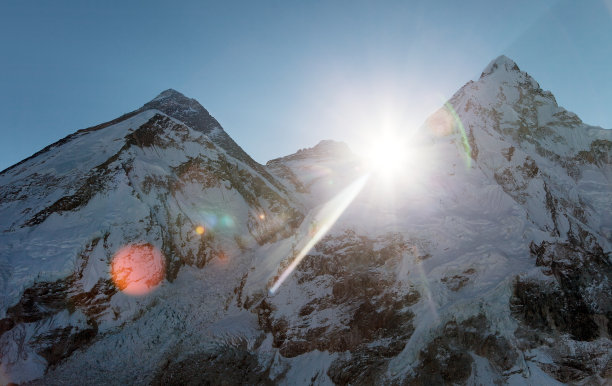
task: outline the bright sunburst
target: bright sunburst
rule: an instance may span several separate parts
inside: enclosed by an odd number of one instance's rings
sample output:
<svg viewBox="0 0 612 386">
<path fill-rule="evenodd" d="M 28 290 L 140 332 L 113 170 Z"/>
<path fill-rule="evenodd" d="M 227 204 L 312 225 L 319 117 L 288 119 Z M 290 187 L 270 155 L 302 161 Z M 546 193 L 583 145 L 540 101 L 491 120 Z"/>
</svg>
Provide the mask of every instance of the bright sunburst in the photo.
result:
<svg viewBox="0 0 612 386">
<path fill-rule="evenodd" d="M 388 182 L 394 182 L 394 180 L 404 180 L 414 178 L 422 168 L 425 161 L 426 155 L 422 147 L 410 142 L 408 137 L 397 135 L 386 135 L 381 138 L 374 140 L 369 148 L 368 153 L 366 157 L 368 168 L 375 176 L 381 177 Z"/>
<path fill-rule="evenodd" d="M 371 150 L 367 156 L 370 168 L 377 171 L 388 169 L 392 169 L 394 170 L 405 161 L 405 144 L 393 138 L 386 138 L 373 144 Z"/>
</svg>

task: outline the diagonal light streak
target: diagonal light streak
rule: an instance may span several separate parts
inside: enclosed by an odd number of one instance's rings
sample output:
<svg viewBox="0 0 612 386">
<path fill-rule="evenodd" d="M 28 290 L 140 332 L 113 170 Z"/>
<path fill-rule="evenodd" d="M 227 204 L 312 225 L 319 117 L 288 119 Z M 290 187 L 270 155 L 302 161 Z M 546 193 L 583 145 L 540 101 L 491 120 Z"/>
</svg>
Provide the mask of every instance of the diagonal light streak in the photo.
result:
<svg viewBox="0 0 612 386">
<path fill-rule="evenodd" d="M 369 177 L 368 173 L 353 182 L 325 204 L 315 217 L 315 221 L 320 224 L 318 228 L 312 236 L 296 256 L 292 263 L 288 266 L 271 288 L 269 293 L 274 294 L 283 282 L 287 279 L 294 269 L 298 266 L 301 261 L 318 242 L 330 229 L 363 188 Z"/>
</svg>

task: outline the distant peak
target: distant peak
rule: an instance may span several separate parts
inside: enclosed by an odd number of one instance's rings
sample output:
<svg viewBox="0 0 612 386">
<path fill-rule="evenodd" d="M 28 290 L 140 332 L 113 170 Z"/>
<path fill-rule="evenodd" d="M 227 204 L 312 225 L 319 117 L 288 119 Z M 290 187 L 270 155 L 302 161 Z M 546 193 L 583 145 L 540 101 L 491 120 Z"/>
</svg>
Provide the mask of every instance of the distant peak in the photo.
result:
<svg viewBox="0 0 612 386">
<path fill-rule="evenodd" d="M 314 149 L 348 149 L 348 146 L 343 142 L 331 140 L 321 140 L 318 144 L 314 146 Z"/>
<path fill-rule="evenodd" d="M 495 59 L 488 64 L 481 74 L 481 78 L 492 74 L 497 71 L 514 72 L 520 72 L 518 65 L 511 59 L 504 55 L 501 55 Z"/>
<path fill-rule="evenodd" d="M 325 157 L 323 158 L 332 157 L 354 157 L 353 153 L 347 144 L 343 142 L 331 140 L 321 140 L 318 144 L 311 148 L 307 148 L 299 149 L 297 152 L 290 155 L 274 159 L 267 162 L 267 166 L 282 162 L 289 160 L 309 158 L 313 157 L 318 158 Z"/>
<path fill-rule="evenodd" d="M 321 140 L 318 144 L 311 148 L 301 149 L 295 154 L 319 155 L 348 156 L 353 156 L 352 151 L 346 143 L 340 141 L 328 140 Z"/>
</svg>

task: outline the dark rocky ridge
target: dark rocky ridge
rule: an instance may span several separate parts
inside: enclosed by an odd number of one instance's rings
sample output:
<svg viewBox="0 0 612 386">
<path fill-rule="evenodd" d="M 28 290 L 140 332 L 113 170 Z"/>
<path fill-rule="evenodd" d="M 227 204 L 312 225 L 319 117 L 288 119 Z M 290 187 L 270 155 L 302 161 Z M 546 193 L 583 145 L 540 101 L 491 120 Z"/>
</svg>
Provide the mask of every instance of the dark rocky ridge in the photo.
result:
<svg viewBox="0 0 612 386">
<path fill-rule="evenodd" d="M 169 89 L 162 92 L 155 98 L 141 107 L 137 112 L 140 112 L 152 109 L 156 109 L 184 123 L 188 126 L 207 135 L 211 135 L 211 141 L 226 151 L 231 156 L 245 163 L 263 176 L 279 190 L 285 191 L 284 187 L 258 163 L 249 156 L 223 129 L 217 120 L 198 102 L 194 99 L 188 98 L 177 90 Z"/>
<path fill-rule="evenodd" d="M 419 362 L 414 376 L 406 380 L 407 385 L 458 384 L 464 384 L 471 374 L 474 361 L 470 352 L 487 359 L 492 367 L 499 373 L 503 374 L 512 368 L 518 358 L 516 350 L 506 338 L 495 333 L 488 332 L 490 324 L 484 315 L 477 315 L 461 322 L 451 321 L 445 324 L 440 334 L 419 352 Z M 496 380 L 501 382 L 501 376 Z"/>
</svg>

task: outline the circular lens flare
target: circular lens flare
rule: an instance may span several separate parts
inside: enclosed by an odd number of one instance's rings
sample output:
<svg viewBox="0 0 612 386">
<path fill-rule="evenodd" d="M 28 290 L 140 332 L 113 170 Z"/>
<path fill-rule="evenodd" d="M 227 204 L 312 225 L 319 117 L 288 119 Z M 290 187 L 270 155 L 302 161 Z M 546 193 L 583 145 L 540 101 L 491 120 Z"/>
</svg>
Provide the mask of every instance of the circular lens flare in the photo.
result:
<svg viewBox="0 0 612 386">
<path fill-rule="evenodd" d="M 205 228 L 202 226 L 200 225 L 195 228 L 195 232 L 199 235 L 201 235 L 205 233 Z"/>
<path fill-rule="evenodd" d="M 137 296 L 146 294 L 153 290 L 163 280 L 165 272 L 165 262 L 161 251 L 149 244 L 133 244 L 122 248 L 114 255 L 111 265 L 111 276 L 114 283 L 121 291 L 127 294 Z"/>
<path fill-rule="evenodd" d="M 221 218 L 221 225 L 227 228 L 231 228 L 234 226 L 234 222 L 232 218 L 231 217 L 227 215 L 223 215 Z"/>
</svg>

